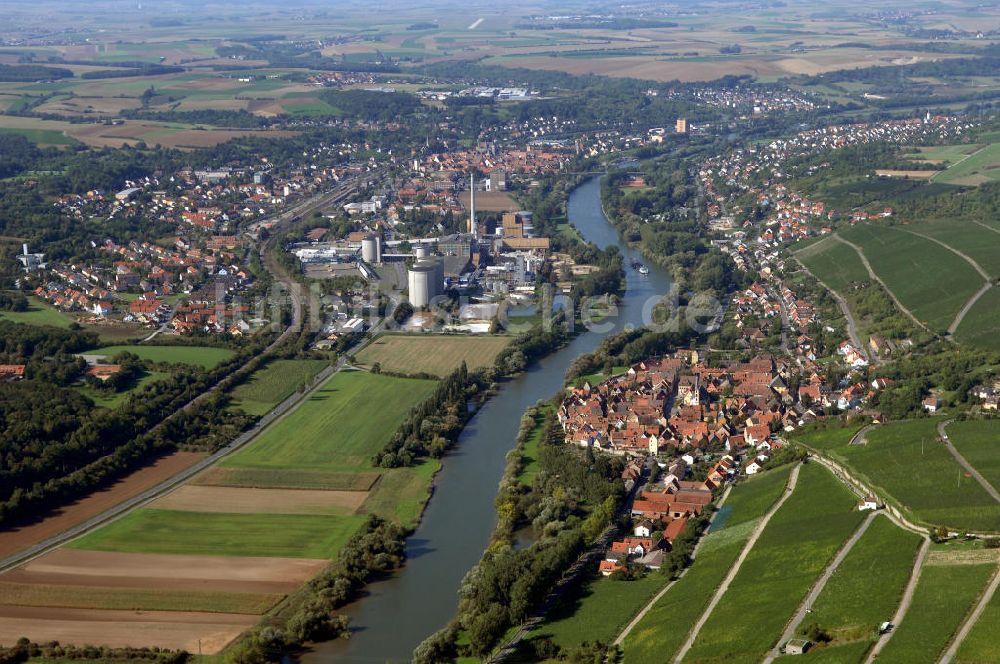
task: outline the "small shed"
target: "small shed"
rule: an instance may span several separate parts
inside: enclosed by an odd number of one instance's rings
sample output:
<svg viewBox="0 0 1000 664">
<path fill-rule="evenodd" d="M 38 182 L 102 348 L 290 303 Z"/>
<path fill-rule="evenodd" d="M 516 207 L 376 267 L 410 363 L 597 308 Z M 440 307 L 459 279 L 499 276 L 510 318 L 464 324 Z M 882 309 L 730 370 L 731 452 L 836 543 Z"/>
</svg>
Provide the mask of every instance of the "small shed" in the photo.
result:
<svg viewBox="0 0 1000 664">
<path fill-rule="evenodd" d="M 793 639 L 786 643 L 784 650 L 785 654 L 794 655 L 798 655 L 805 654 L 812 645 L 810 641 L 806 639 Z"/>
</svg>

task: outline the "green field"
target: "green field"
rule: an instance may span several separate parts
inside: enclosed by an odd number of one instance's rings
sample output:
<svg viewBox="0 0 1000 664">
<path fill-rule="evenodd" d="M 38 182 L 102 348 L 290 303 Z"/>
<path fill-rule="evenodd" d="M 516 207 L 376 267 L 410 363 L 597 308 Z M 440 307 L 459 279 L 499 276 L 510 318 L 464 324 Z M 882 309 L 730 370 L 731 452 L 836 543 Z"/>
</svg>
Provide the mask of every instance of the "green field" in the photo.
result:
<svg viewBox="0 0 1000 664">
<path fill-rule="evenodd" d="M 947 145 L 918 147 L 915 152 L 904 156 L 915 161 L 945 162 L 951 164 L 976 151 L 984 146 L 976 144 L 959 144 L 957 145 Z"/>
<path fill-rule="evenodd" d="M 371 472 L 371 456 L 383 447 L 412 407 L 428 398 L 436 387 L 435 381 L 391 377 L 356 371 L 341 371 L 333 376 L 298 408 L 268 428 L 252 443 L 223 462 L 222 468 L 247 468 L 283 471 L 287 470 L 321 472 Z"/>
<path fill-rule="evenodd" d="M 224 592 L 220 591 L 197 592 L 160 589 L 149 589 L 82 586 L 30 584 L 0 582 L 0 601 L 2 605 L 123 610 L 201 611 L 219 613 L 238 613 L 258 615 L 265 612 L 282 598 L 281 594 Z"/>
<path fill-rule="evenodd" d="M 311 383 L 313 377 L 330 364 L 324 360 L 276 360 L 268 364 L 264 369 L 256 371 L 248 380 L 235 388 L 232 392 L 233 406 L 253 415 L 263 415 L 285 400 L 304 384 Z"/>
<path fill-rule="evenodd" d="M 207 513 L 151 509 L 140 509 L 70 544 L 69 548 L 130 553 L 148 553 L 186 555 L 285 557 L 320 559 L 332 558 L 366 518 L 361 515 L 347 516 Z"/>
<path fill-rule="evenodd" d="M 30 129 L 4 128 L 0 127 L 0 133 L 19 135 L 40 146 L 66 146 L 79 145 L 79 142 L 59 131 L 43 129 Z"/>
<path fill-rule="evenodd" d="M 842 233 L 843 237 L 860 246 L 874 269 L 887 286 L 913 315 L 938 333 L 944 333 L 962 307 L 983 284 L 983 279 L 965 260 L 947 249 L 927 239 L 891 227 L 859 225 Z"/>
<path fill-rule="evenodd" d="M 198 346 L 153 346 L 133 345 L 104 346 L 85 354 L 103 356 L 110 359 L 123 352 L 129 352 L 143 359 L 159 363 L 168 363 L 187 364 L 210 369 L 231 358 L 235 353 L 229 349 Z"/>
<path fill-rule="evenodd" d="M 551 411 L 551 406 L 546 404 L 535 418 L 535 424 L 525 441 L 522 456 L 522 468 L 518 478 L 521 483 L 526 486 L 531 486 L 540 469 L 540 464 L 538 460 L 539 449 L 543 428 L 545 414 Z"/>
<path fill-rule="evenodd" d="M 831 577 L 814 604 L 806 623 L 816 622 L 838 641 L 872 640 L 880 624 L 892 618 L 912 571 L 914 560 L 921 541 L 920 536 L 899 528 L 888 519 L 877 517 Z"/>
<path fill-rule="evenodd" d="M 1000 662 L 1000 641 L 997 637 L 1000 626 L 1000 592 L 996 592 L 992 597 L 972 629 L 969 633 L 957 652 L 955 660 L 956 664 L 981 664 L 987 662 Z"/>
<path fill-rule="evenodd" d="M 994 287 L 984 293 L 976 302 L 962 321 L 955 333 L 955 338 L 962 343 L 992 351 L 1000 351 L 1000 334 L 996 334 L 1000 327 L 1000 288 Z"/>
<path fill-rule="evenodd" d="M 1000 277 L 1000 229 L 989 225 L 985 228 L 977 223 L 960 219 L 946 219 L 948 220 L 923 223 L 914 226 L 913 230 L 938 240 L 966 254 L 994 278 Z"/>
<path fill-rule="evenodd" d="M 994 565 L 927 566 L 923 569 L 911 606 L 900 624 L 877 660 L 885 664 L 909 664 L 913 662 L 934 661 L 944 649 L 980 595 L 994 569 Z M 996 635 L 994 631 L 991 635 L 995 641 Z"/>
<path fill-rule="evenodd" d="M 993 143 L 972 153 L 967 157 L 953 163 L 944 171 L 933 178 L 937 182 L 965 185 L 976 185 L 1000 179 L 1000 172 L 998 168 L 1000 164 L 1000 143 Z"/>
<path fill-rule="evenodd" d="M 759 662 L 777 641 L 784 627 L 829 560 L 857 527 L 863 515 L 855 509 L 856 498 L 824 468 L 815 464 L 806 464 L 802 468 L 796 490 L 769 523 L 737 574 L 728 590 L 699 633 L 685 662 Z"/>
<path fill-rule="evenodd" d="M 946 430 L 951 443 L 968 462 L 995 488 L 1000 486 L 1000 420 L 976 420 L 956 421 L 949 424 Z"/>
<path fill-rule="evenodd" d="M 416 527 L 426 503 L 429 498 L 433 477 L 441 469 L 441 462 L 431 458 L 411 467 L 398 468 L 385 470 L 359 512 L 366 514 L 375 514 L 381 517 L 397 521 L 409 527 Z"/>
<path fill-rule="evenodd" d="M 587 579 L 563 602 L 547 616 L 545 623 L 531 633 L 530 639 L 549 638 L 563 648 L 572 649 L 585 641 L 599 640 L 605 643 L 612 642 L 631 619 L 669 580 L 657 571 L 651 571 L 646 577 L 632 581 L 619 581 L 597 575 Z"/>
<path fill-rule="evenodd" d="M 884 425 L 868 433 L 866 445 L 847 445 L 828 451 L 831 455 L 857 470 L 873 484 L 882 488 L 918 520 L 932 524 L 941 524 L 960 529 L 1000 531 L 1000 508 L 973 478 L 965 476 L 963 469 L 937 440 L 936 419 L 921 419 Z"/>
<path fill-rule="evenodd" d="M 666 593 L 650 610 L 626 639 L 623 646 L 625 664 L 644 664 L 668 661 L 681 645 L 709 601 L 714 590 L 723 579 L 745 544 L 756 521 L 767 512 L 784 490 L 791 467 L 787 466 L 766 473 L 736 486 L 717 516 L 712 529 L 705 537 L 694 563 L 681 580 Z"/>
<path fill-rule="evenodd" d="M 23 312 L 5 311 L 0 311 L 0 320 L 5 320 L 32 325 L 46 325 L 64 328 L 68 328 L 73 321 L 71 317 L 44 303 L 33 296 L 28 297 L 29 305 L 28 310 Z"/>
<path fill-rule="evenodd" d="M 856 251 L 851 247 L 835 239 L 826 239 L 795 253 L 795 257 L 802 263 L 819 279 L 832 289 L 843 295 L 844 291 L 853 283 L 866 282 L 871 279 Z"/>
<path fill-rule="evenodd" d="M 406 334 L 390 334 L 382 336 L 358 353 L 357 360 L 361 365 L 369 367 L 376 363 L 385 371 L 403 374 L 413 374 L 424 373 L 442 378 L 457 370 L 464 361 L 470 371 L 492 365 L 496 357 L 510 342 L 510 337 L 498 336 L 420 335 Z"/>
</svg>

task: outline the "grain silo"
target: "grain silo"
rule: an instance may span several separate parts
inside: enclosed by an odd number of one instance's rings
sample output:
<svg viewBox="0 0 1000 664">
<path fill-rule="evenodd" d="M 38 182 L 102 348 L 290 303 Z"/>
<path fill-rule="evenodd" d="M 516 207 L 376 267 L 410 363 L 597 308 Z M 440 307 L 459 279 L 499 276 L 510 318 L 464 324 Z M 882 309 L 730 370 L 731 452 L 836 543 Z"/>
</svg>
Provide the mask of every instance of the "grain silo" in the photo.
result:
<svg viewBox="0 0 1000 664">
<path fill-rule="evenodd" d="M 362 241 L 362 257 L 364 261 L 370 264 L 376 264 L 381 263 L 381 238 L 374 234 L 368 234 Z"/>
<path fill-rule="evenodd" d="M 408 277 L 409 299 L 412 306 L 416 308 L 427 306 L 437 294 L 439 286 L 437 281 L 439 269 L 437 262 L 429 259 L 423 259 L 416 262 L 408 271 Z"/>
</svg>

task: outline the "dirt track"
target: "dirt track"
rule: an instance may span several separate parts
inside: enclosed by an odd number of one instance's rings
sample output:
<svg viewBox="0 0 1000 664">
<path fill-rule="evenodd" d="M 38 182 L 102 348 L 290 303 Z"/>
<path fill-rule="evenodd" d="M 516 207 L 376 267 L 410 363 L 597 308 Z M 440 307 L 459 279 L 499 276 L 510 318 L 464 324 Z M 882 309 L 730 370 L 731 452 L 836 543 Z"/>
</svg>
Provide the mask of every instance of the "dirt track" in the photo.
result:
<svg viewBox="0 0 1000 664">
<path fill-rule="evenodd" d="M 240 487 L 185 485 L 152 503 L 150 508 L 217 513 L 262 514 L 281 514 L 354 513 L 370 494 L 366 491 L 337 491 L 294 489 L 272 489 Z"/>
<path fill-rule="evenodd" d="M 23 635 L 37 642 L 56 640 L 63 642 L 121 647 L 129 646 L 142 647 L 155 645 L 163 648 L 182 649 L 195 653 L 200 649 L 203 654 L 215 654 L 243 631 L 257 622 L 257 616 L 209 613 L 149 611 L 115 611 L 80 609 L 62 609 L 23 607 L 0 607 L 0 645 L 10 646 Z"/>
<path fill-rule="evenodd" d="M 27 548 L 87 520 L 124 501 L 145 491 L 202 459 L 205 455 L 188 452 L 178 452 L 159 459 L 156 463 L 136 471 L 120 480 L 108 488 L 101 490 L 62 508 L 40 522 L 0 532 L 0 559 Z"/>
</svg>

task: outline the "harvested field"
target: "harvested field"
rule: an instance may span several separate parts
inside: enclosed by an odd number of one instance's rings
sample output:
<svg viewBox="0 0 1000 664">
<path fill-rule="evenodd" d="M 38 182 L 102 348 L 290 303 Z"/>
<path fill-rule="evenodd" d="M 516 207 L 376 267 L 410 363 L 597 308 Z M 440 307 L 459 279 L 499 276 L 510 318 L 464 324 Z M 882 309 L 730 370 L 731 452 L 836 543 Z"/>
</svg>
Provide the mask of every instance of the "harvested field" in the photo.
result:
<svg viewBox="0 0 1000 664">
<path fill-rule="evenodd" d="M 305 582 L 320 571 L 327 564 L 327 560 L 294 558 L 140 554 L 58 549 L 0 577 L 6 583 L 77 586 L 111 588 L 143 588 L 149 590 L 180 590 L 214 592 L 239 592 L 265 594 L 289 592 Z"/>
<path fill-rule="evenodd" d="M 940 171 L 926 170 L 905 170 L 883 169 L 876 169 L 876 175 L 888 177 L 897 177 L 917 179 L 929 179 L 936 175 Z"/>
<path fill-rule="evenodd" d="M 0 557 L 5 557 L 64 531 L 101 513 L 109 508 L 145 491 L 199 461 L 205 455 L 198 453 L 178 452 L 159 459 L 154 463 L 123 478 L 111 486 L 93 493 L 84 498 L 52 512 L 42 520 L 28 525 L 6 529 L 0 533 Z"/>
<path fill-rule="evenodd" d="M 974 565 L 989 563 L 995 563 L 1000 561 L 1000 549 L 988 549 L 982 548 L 949 550 L 937 548 L 930 551 L 925 564 L 931 566 Z"/>
<path fill-rule="evenodd" d="M 444 336 L 384 335 L 371 344 L 358 354 L 357 359 L 363 365 L 368 366 L 377 362 L 385 372 L 416 373 L 422 372 L 443 377 L 460 367 L 463 360 L 471 371 L 491 365 L 496 357 L 508 344 L 510 339 L 506 337 L 484 336 L 471 337 L 465 336 Z"/>
<path fill-rule="evenodd" d="M 65 643 L 93 644 L 114 647 L 141 647 L 154 646 L 198 652 L 199 646 L 203 654 L 216 654 L 242 632 L 258 622 L 257 616 L 198 612 L 118 611 L 83 609 L 60 609 L 28 607 L 0 607 L 0 645 L 12 645 L 23 635 L 37 642 L 56 640 Z"/>
<path fill-rule="evenodd" d="M 306 470 L 278 470 L 247 468 L 213 468 L 195 478 L 193 483 L 201 485 L 287 489 L 316 489 L 330 491 L 366 492 L 370 490 L 380 476 L 379 472 L 337 473 L 317 472 Z"/>
<path fill-rule="evenodd" d="M 289 489 L 270 489 L 239 487 L 186 485 L 150 504 L 152 508 L 184 511 L 247 514 L 255 513 L 272 514 L 353 514 L 369 495 L 368 491 L 336 491 Z"/>
<path fill-rule="evenodd" d="M 113 610 L 148 610 L 189 611 L 261 615 L 283 598 L 285 594 L 275 593 L 201 592 L 189 590 L 166 590 L 135 588 L 126 588 L 9 583 L 0 581 L 0 605 L 66 608 L 83 608 Z"/>
<path fill-rule="evenodd" d="M 505 192 L 477 192 L 476 197 L 476 210 L 484 212 L 497 212 L 516 211 L 521 209 L 516 200 L 509 194 Z M 460 201 L 463 207 L 468 211 L 470 203 L 470 196 L 468 191 L 460 193 Z"/>
</svg>

